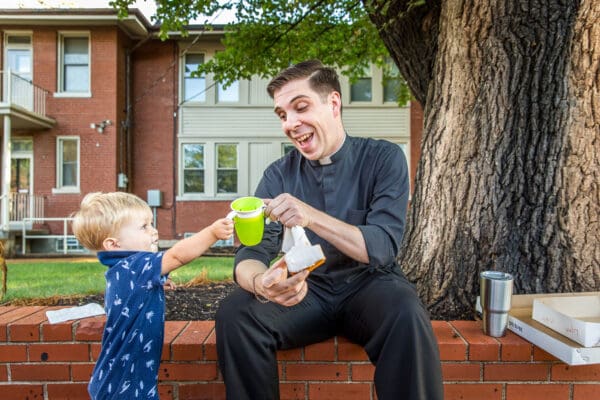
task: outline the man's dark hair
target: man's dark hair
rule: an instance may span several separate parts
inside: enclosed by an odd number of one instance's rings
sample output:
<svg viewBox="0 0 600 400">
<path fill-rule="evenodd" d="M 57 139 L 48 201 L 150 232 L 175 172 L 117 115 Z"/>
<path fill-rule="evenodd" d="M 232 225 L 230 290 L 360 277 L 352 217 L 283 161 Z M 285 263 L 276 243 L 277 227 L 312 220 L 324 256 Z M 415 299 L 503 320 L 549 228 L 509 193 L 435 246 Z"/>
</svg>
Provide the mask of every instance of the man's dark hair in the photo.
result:
<svg viewBox="0 0 600 400">
<path fill-rule="evenodd" d="M 335 70 L 332 68 L 324 66 L 320 60 L 307 60 L 291 66 L 282 71 L 270 81 L 267 87 L 268 94 L 272 99 L 274 96 L 274 92 L 282 87 L 289 82 L 301 79 L 309 78 L 309 84 L 311 88 L 320 95 L 322 101 L 326 101 L 327 96 L 333 91 L 337 91 L 341 95 L 341 88 L 338 76 Z"/>
</svg>

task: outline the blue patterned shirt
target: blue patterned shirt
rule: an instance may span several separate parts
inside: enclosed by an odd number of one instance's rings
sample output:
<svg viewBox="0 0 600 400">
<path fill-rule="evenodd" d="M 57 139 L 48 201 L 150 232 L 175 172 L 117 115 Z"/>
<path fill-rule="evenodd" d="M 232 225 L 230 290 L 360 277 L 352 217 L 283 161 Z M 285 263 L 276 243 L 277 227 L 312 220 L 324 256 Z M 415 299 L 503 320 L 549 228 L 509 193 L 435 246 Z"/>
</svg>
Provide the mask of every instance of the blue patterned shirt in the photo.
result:
<svg viewBox="0 0 600 400">
<path fill-rule="evenodd" d="M 104 251 L 98 253 L 99 262 L 109 267 L 105 274 L 106 280 L 105 307 L 107 318 L 102 340 L 101 352 L 95 366 L 88 388 L 92 400 L 109 399 L 158 399 L 158 371 L 163 344 L 165 307 L 163 283 L 166 277 L 161 276 L 161 269 L 163 252 Z"/>
</svg>

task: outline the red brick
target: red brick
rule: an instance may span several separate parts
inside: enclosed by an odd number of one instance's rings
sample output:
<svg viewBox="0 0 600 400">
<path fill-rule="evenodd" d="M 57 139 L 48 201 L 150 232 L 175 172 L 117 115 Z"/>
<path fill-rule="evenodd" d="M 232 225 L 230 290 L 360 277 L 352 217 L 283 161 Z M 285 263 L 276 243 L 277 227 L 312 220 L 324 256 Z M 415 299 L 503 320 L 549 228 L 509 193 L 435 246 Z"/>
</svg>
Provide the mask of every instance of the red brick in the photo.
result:
<svg viewBox="0 0 600 400">
<path fill-rule="evenodd" d="M 508 363 L 504 363 L 500 364 L 485 364 L 483 374 L 485 381 L 549 381 L 549 366 L 546 364 L 530 364 Z"/>
<path fill-rule="evenodd" d="M 368 356 L 363 348 L 357 344 L 351 342 L 343 337 L 336 337 L 335 340 L 337 340 L 337 345 L 338 361 L 369 361 Z"/>
<path fill-rule="evenodd" d="M 217 359 L 216 340 L 216 334 L 214 330 L 213 331 L 206 340 L 204 344 L 204 350 L 205 360 L 208 361 L 216 361 Z"/>
<path fill-rule="evenodd" d="M 35 313 L 44 307 L 36 306 L 26 306 L 24 307 L 8 307 L 10 308 L 7 312 L 0 314 L 0 340 L 4 341 L 8 341 L 9 336 L 8 333 L 8 325 L 28 316 Z"/>
<path fill-rule="evenodd" d="M 529 361 L 532 359 L 533 345 L 529 342 L 510 331 L 507 331 L 506 335 L 497 339 L 501 344 L 501 361 Z"/>
<path fill-rule="evenodd" d="M 540 348 L 536 346 L 533 346 L 533 360 L 536 361 L 560 361 L 560 360 L 551 354 Z"/>
<path fill-rule="evenodd" d="M 0 393 L 2 393 L 2 398 L 5 399 L 40 399 L 44 399 L 43 386 L 38 384 L 0 384 Z"/>
<path fill-rule="evenodd" d="M 53 341 L 69 341 L 73 340 L 73 329 L 74 321 L 67 321 L 62 323 L 52 324 L 47 322 L 43 323 L 41 327 L 42 331 L 42 340 L 50 342 Z"/>
<path fill-rule="evenodd" d="M 330 339 L 325 341 L 309 345 L 304 347 L 304 360 L 309 361 L 336 361 L 335 343 L 334 339 Z"/>
<path fill-rule="evenodd" d="M 304 359 L 303 354 L 303 348 L 294 348 L 296 349 L 280 350 L 277 353 L 277 357 L 278 361 L 303 361 Z"/>
<path fill-rule="evenodd" d="M 451 321 L 452 326 L 457 329 L 459 333 L 468 343 L 469 360 L 499 360 L 500 348 L 500 344 L 496 339 L 486 335 L 483 333 L 481 321 Z"/>
<path fill-rule="evenodd" d="M 433 330 L 437 340 L 440 353 L 440 357 L 442 361 L 447 361 L 454 360 L 452 361 L 467 360 L 467 343 L 462 339 L 448 322 L 444 321 L 432 321 Z"/>
<path fill-rule="evenodd" d="M 165 381 L 206 381 L 215 380 L 217 377 L 217 368 L 216 363 L 212 362 L 206 363 L 171 363 L 168 362 L 160 364 L 159 373 L 159 379 Z"/>
<path fill-rule="evenodd" d="M 337 400 L 341 399 L 348 400 L 360 400 L 369 399 L 372 391 L 372 388 L 370 384 L 362 383 L 338 384 L 334 383 L 309 383 L 308 388 L 308 392 L 310 400 Z"/>
<path fill-rule="evenodd" d="M 164 361 L 173 359 L 171 353 L 171 343 L 181 332 L 190 321 L 165 321 L 164 334 L 163 348 L 161 358 Z"/>
<path fill-rule="evenodd" d="M 304 400 L 306 395 L 306 383 L 280 383 L 280 400 Z"/>
<path fill-rule="evenodd" d="M 0 362 L 20 362 L 27 361 L 27 354 L 26 350 L 27 350 L 25 345 L 1 344 L 0 347 Z"/>
<path fill-rule="evenodd" d="M 196 321 L 189 323 L 176 339 L 172 341 L 171 345 L 172 357 L 174 360 L 183 361 L 200 360 L 204 359 L 203 352 L 203 344 L 214 329 L 214 322 L 210 321 Z"/>
<path fill-rule="evenodd" d="M 600 384 L 575 384 L 573 392 L 573 400 L 594 400 L 600 398 Z"/>
<path fill-rule="evenodd" d="M 95 364 L 93 363 L 76 363 L 78 364 L 73 364 L 72 369 L 72 382 L 88 382 L 92 375 Z"/>
<path fill-rule="evenodd" d="M 502 394 L 502 384 L 446 384 L 444 386 L 444 400 L 499 400 L 503 399 Z"/>
<path fill-rule="evenodd" d="M 225 388 L 224 384 L 208 383 L 203 383 L 185 384 L 179 384 L 178 392 L 179 394 L 179 399 L 192 400 L 225 400 Z"/>
<path fill-rule="evenodd" d="M 0 315 L 7 313 L 15 309 L 20 308 L 17 306 L 0 306 Z"/>
<path fill-rule="evenodd" d="M 98 317 L 91 317 L 81 321 L 76 325 L 75 332 L 75 340 L 82 341 L 101 341 L 104 327 L 106 319 L 106 316 L 100 316 Z"/>
<path fill-rule="evenodd" d="M 21 381 L 25 382 L 34 381 L 68 381 L 70 378 L 70 370 L 68 365 L 64 364 L 13 364 L 11 367 L 11 375 L 13 381 Z"/>
<path fill-rule="evenodd" d="M 90 343 L 90 348 L 91 360 L 93 361 L 97 361 L 101 351 L 102 347 L 101 348 L 101 343 Z"/>
<path fill-rule="evenodd" d="M 481 363 L 452 363 L 442 362 L 442 375 L 444 381 L 472 381 L 476 382 L 482 380 Z"/>
<path fill-rule="evenodd" d="M 47 320 L 46 313 L 47 308 L 42 307 L 34 313 L 18 320 L 18 321 L 9 324 L 8 328 L 9 336 L 13 342 L 25 342 L 40 341 L 40 327 L 41 323 Z"/>
<path fill-rule="evenodd" d="M 600 381 L 600 364 L 571 366 L 564 364 L 555 364 L 552 366 L 551 379 L 554 381 Z"/>
<path fill-rule="evenodd" d="M 87 383 L 80 383 L 60 384 L 47 384 L 48 399 L 58 399 L 81 400 L 89 400 L 89 395 L 87 389 Z"/>
<path fill-rule="evenodd" d="M 295 363 L 287 363 L 286 368 L 286 380 L 295 380 L 293 381 L 306 380 L 335 381 L 348 380 L 348 364 L 346 363 Z"/>
<path fill-rule="evenodd" d="M 29 347 L 30 361 L 35 362 L 45 362 L 68 361 L 90 361 L 90 353 L 89 344 L 85 343 L 52 344 L 45 344 L 31 344 Z"/>
<path fill-rule="evenodd" d="M 158 390 L 159 398 L 162 400 L 174 400 L 174 385 L 168 384 L 159 384 L 158 386 Z"/>
<path fill-rule="evenodd" d="M 351 381 L 373 381 L 374 376 L 375 368 L 371 363 L 351 363 Z"/>
<path fill-rule="evenodd" d="M 569 400 L 570 393 L 570 389 L 569 385 L 557 384 L 507 384 L 506 391 L 506 400 L 530 400 L 534 399 L 555 400 Z"/>
<path fill-rule="evenodd" d="M 0 365 L 0 382 L 4 382 L 8 381 L 8 376 L 7 365 Z"/>
</svg>

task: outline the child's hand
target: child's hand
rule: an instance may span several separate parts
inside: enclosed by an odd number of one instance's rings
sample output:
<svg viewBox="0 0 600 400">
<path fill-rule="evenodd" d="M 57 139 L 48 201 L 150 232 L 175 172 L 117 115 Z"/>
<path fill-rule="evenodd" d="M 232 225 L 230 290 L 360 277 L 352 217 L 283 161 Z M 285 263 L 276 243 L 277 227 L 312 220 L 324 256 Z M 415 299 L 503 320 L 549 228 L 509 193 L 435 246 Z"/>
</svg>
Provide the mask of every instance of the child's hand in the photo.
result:
<svg viewBox="0 0 600 400">
<path fill-rule="evenodd" d="M 163 285 L 164 289 L 175 289 L 177 287 L 175 283 L 169 278 L 168 278 Z"/>
<path fill-rule="evenodd" d="M 226 218 L 222 218 L 217 220 L 211 225 L 211 229 L 213 233 L 218 239 L 225 240 L 231 237 L 233 233 L 234 225 L 233 220 Z"/>
</svg>

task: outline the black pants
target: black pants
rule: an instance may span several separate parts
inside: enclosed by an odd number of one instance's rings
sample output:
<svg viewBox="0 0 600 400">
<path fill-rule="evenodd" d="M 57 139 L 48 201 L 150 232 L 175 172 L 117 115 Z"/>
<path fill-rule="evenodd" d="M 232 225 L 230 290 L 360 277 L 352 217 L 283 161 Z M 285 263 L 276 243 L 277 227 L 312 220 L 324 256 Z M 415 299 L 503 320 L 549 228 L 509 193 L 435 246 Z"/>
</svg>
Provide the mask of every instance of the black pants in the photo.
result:
<svg viewBox="0 0 600 400">
<path fill-rule="evenodd" d="M 219 365 L 225 381 L 227 400 L 264 400 L 279 399 L 279 381 L 276 354 L 277 350 L 294 348 L 322 341 L 336 335 L 340 335 L 363 346 L 375 368 L 374 381 L 378 400 L 443 400 L 443 392 L 439 352 L 428 315 L 411 284 L 398 273 L 373 272 L 364 274 L 350 284 L 340 293 L 333 293 L 309 283 L 309 292 L 302 302 L 292 307 L 285 307 L 272 303 L 262 304 L 254 299 L 253 295 L 239 287 L 223 301 L 216 315 L 216 336 Z"/>
</svg>

